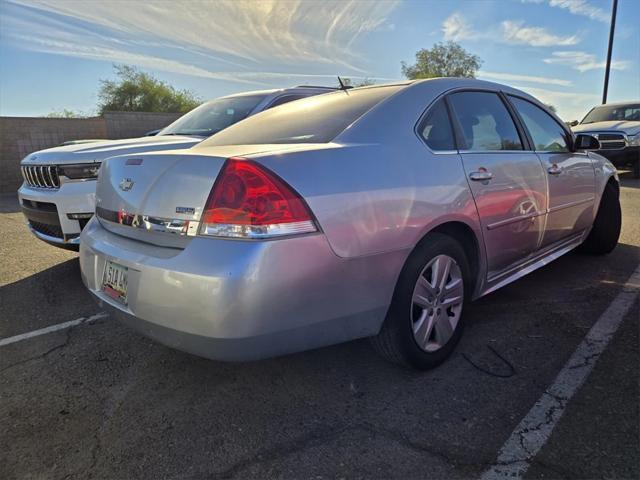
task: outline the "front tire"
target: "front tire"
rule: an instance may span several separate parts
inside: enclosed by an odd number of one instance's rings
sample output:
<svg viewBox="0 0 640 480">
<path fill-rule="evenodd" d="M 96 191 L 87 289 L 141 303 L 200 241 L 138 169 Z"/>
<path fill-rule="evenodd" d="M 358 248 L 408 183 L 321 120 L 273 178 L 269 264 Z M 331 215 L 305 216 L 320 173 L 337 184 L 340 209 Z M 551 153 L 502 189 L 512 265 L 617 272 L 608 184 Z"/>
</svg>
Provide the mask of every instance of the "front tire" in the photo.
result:
<svg viewBox="0 0 640 480">
<path fill-rule="evenodd" d="M 602 255 L 610 253 L 616 246 L 618 242 L 621 230 L 622 216 L 618 191 L 613 184 L 608 183 L 605 187 L 594 223 L 592 229 L 586 239 L 579 248 L 580 252 L 598 255 Z"/>
<path fill-rule="evenodd" d="M 380 333 L 371 339 L 373 347 L 377 352 L 390 361 L 423 370 L 432 368 L 442 363 L 452 352 L 460 339 L 464 325 L 462 313 L 465 300 L 470 294 L 472 285 L 468 260 L 462 247 L 456 240 L 444 234 L 433 233 L 424 238 L 408 259 L 402 271 L 394 292 L 393 299 Z"/>
</svg>

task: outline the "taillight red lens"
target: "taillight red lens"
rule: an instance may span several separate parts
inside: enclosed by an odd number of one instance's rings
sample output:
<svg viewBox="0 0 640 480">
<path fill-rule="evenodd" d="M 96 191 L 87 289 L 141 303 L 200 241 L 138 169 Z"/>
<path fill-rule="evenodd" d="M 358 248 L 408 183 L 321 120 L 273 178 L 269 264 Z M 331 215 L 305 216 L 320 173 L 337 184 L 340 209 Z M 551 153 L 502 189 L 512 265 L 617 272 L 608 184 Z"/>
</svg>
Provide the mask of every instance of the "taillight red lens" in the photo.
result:
<svg viewBox="0 0 640 480">
<path fill-rule="evenodd" d="M 298 194 L 276 175 L 258 164 L 244 158 L 228 158 L 215 183 L 203 212 L 201 233 L 207 235 L 262 238 L 279 235 L 289 235 L 295 233 L 306 233 L 316 230 L 312 217 L 306 204 Z"/>
</svg>

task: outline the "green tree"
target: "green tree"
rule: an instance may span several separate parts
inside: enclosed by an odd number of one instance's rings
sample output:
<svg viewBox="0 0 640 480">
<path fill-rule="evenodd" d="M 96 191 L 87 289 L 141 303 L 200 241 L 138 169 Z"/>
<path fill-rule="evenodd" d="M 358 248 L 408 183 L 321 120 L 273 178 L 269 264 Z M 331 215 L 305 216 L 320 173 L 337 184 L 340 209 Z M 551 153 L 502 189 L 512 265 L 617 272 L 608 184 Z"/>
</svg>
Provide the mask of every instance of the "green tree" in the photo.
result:
<svg viewBox="0 0 640 480">
<path fill-rule="evenodd" d="M 353 81 L 353 79 L 349 77 L 340 77 L 340 78 L 345 86 L 354 88 L 359 87 L 374 85 L 377 83 L 373 80 L 367 77 L 363 77 L 360 81 Z M 339 82 L 334 86 L 337 88 L 342 88 Z"/>
<path fill-rule="evenodd" d="M 375 85 L 376 83 L 375 81 L 367 77 L 366 77 L 361 80 L 357 82 L 352 86 L 357 87 L 359 87 Z"/>
<path fill-rule="evenodd" d="M 98 108 L 100 115 L 107 111 L 138 111 L 157 112 L 186 113 L 203 102 L 188 90 L 177 90 L 173 87 L 147 73 L 142 72 L 135 67 L 124 65 L 114 65 L 117 80 L 101 80 Z"/>
<path fill-rule="evenodd" d="M 80 112 L 75 112 L 66 108 L 59 111 L 56 110 L 52 111 L 45 116 L 47 118 L 85 118 L 88 116 Z"/>
<path fill-rule="evenodd" d="M 438 77 L 465 77 L 474 78 L 482 63 L 482 61 L 479 56 L 469 53 L 465 49 L 455 42 L 450 41 L 446 43 L 435 43 L 431 49 L 422 49 L 415 53 L 416 64 L 408 66 L 405 62 L 401 62 L 402 75 L 410 79 L 418 79 Z"/>
</svg>

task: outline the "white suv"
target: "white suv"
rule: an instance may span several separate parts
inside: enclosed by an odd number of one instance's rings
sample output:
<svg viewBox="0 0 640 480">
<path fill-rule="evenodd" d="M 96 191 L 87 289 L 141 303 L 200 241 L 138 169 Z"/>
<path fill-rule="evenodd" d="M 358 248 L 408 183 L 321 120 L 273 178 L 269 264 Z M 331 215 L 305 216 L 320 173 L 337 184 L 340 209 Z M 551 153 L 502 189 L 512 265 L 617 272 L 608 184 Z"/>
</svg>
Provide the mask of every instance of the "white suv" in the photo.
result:
<svg viewBox="0 0 640 480">
<path fill-rule="evenodd" d="M 227 96 L 205 103 L 180 118 L 153 136 L 131 139 L 98 141 L 61 146 L 38 151 L 27 156 L 20 162 L 24 181 L 18 192 L 22 209 L 32 233 L 42 240 L 56 246 L 77 250 L 82 229 L 94 213 L 96 180 L 101 163 L 107 158 L 116 155 L 188 148 L 223 129 L 251 115 L 287 102 L 332 91 L 334 88 L 301 86 L 292 88 L 249 92 Z"/>
</svg>

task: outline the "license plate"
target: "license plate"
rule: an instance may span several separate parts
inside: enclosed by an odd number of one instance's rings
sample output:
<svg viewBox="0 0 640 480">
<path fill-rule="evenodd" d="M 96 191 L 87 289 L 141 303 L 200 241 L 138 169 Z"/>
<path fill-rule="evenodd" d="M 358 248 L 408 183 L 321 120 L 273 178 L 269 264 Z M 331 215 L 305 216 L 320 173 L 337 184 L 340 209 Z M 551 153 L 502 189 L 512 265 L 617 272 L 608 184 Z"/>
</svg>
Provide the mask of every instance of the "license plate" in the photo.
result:
<svg viewBox="0 0 640 480">
<path fill-rule="evenodd" d="M 124 304 L 127 304 L 127 291 L 128 271 L 128 267 L 119 264 L 108 260 L 106 263 L 103 276 L 102 289 L 106 294 Z"/>
</svg>

